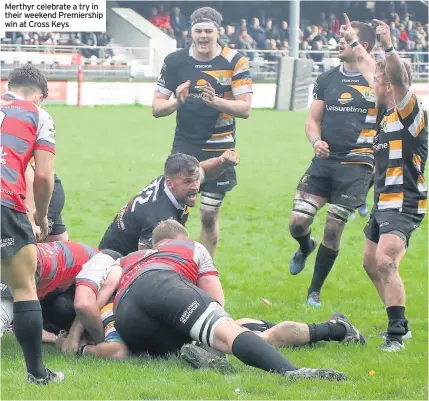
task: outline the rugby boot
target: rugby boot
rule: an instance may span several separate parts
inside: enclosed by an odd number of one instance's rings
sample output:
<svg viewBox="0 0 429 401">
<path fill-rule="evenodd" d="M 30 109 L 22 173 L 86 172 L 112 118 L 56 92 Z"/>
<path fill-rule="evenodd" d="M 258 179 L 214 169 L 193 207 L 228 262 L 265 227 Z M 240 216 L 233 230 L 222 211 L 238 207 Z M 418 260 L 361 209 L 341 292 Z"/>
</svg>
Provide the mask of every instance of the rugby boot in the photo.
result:
<svg viewBox="0 0 429 401">
<path fill-rule="evenodd" d="M 289 378 L 294 379 L 321 379 L 335 381 L 342 381 L 347 380 L 347 376 L 344 373 L 330 369 L 320 369 L 304 368 L 300 368 L 294 371 L 287 371 L 284 375 Z"/>
<path fill-rule="evenodd" d="M 61 382 L 63 381 L 65 377 L 63 373 L 61 372 L 54 372 L 46 368 L 47 374 L 45 377 L 41 378 L 37 378 L 33 375 L 31 373 L 27 373 L 27 383 L 30 384 L 42 385 L 46 385 L 50 383 Z"/>
<path fill-rule="evenodd" d="M 352 343 L 358 343 L 363 345 L 367 344 L 364 337 L 355 326 L 353 326 L 345 315 L 341 313 L 336 312 L 331 315 L 329 322 L 340 324 L 346 328 L 346 335 L 341 342 Z"/>
<path fill-rule="evenodd" d="M 317 241 L 313 238 L 311 238 L 312 244 L 311 248 L 309 252 L 305 254 L 301 251 L 301 248 L 298 248 L 290 262 L 290 272 L 292 275 L 296 275 L 300 273 L 305 267 L 306 261 L 309 255 L 316 249 L 317 245 Z"/>
</svg>

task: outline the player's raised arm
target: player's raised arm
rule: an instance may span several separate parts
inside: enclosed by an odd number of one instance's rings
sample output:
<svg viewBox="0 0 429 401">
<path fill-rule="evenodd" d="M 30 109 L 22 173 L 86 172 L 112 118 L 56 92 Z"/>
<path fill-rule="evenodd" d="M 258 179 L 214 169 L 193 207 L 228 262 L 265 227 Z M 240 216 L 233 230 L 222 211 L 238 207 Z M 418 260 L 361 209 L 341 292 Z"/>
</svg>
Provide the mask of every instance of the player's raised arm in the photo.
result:
<svg viewBox="0 0 429 401">
<path fill-rule="evenodd" d="M 369 44 L 365 42 L 360 43 L 351 22 L 350 21 L 348 15 L 344 12 L 345 24 L 340 27 L 340 34 L 351 47 L 356 58 L 358 70 L 370 85 L 372 83 L 376 68 L 376 63 L 375 59 L 371 56 L 367 49 Z"/>
<path fill-rule="evenodd" d="M 201 180 L 202 181 L 214 179 L 222 175 L 226 169 L 230 166 L 235 166 L 239 164 L 240 159 L 238 155 L 235 151 L 227 150 L 221 156 L 203 161 L 200 162 L 200 168 L 203 172 Z"/>
<path fill-rule="evenodd" d="M 386 67 L 385 69 L 388 80 L 392 87 L 394 96 L 395 104 L 399 104 L 408 93 L 410 85 L 406 68 L 393 46 L 391 37 L 390 28 L 387 24 L 380 20 L 374 19 L 373 22 L 377 25 L 376 32 L 379 37 L 380 42 L 384 49 L 386 54 Z"/>
</svg>

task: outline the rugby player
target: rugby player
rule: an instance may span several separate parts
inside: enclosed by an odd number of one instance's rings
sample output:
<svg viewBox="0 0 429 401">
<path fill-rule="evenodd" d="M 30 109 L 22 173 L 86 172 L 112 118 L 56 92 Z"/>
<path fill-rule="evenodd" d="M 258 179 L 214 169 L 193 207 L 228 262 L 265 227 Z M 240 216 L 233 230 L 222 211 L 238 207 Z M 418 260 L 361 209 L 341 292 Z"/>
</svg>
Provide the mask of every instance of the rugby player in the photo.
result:
<svg viewBox="0 0 429 401">
<path fill-rule="evenodd" d="M 220 156 L 200 162 L 194 157 L 180 153 L 176 153 L 168 157 L 164 167 L 164 175 L 157 178 L 144 188 L 121 209 L 105 233 L 99 245 L 99 249 L 110 249 L 118 252 L 124 256 L 139 249 L 152 248 L 151 236 L 153 230 L 160 221 L 172 218 L 184 225 L 187 221 L 190 208 L 194 206 L 200 187 L 200 182 L 219 176 L 230 167 L 238 164 L 239 158 L 236 153 L 228 150 Z"/>
<path fill-rule="evenodd" d="M 235 321 L 240 325 L 259 334 L 267 342 L 276 346 L 284 346 L 303 345 L 320 341 L 339 341 L 348 343 L 352 342 L 365 344 L 365 339 L 343 314 L 336 313 L 331 316 L 329 322 L 309 325 L 295 322 L 284 322 L 277 324 L 259 320 L 245 318 Z M 126 359 L 130 353 L 128 348 L 118 333 L 115 327 L 115 317 L 113 311 L 113 299 L 101 311 L 105 332 L 105 339 L 103 343 L 96 345 L 83 345 L 77 354 L 81 355 L 90 355 L 113 359 Z M 154 247 L 166 240 L 185 240 L 189 238 L 186 229 L 174 220 L 168 220 L 160 223 L 153 231 L 153 239 Z M 192 346 L 182 348 L 181 356 L 195 367 L 209 367 L 214 360 L 217 368 L 224 368 L 227 364 L 225 360 L 219 359 L 213 359 L 213 354 L 202 351 Z M 223 297 L 220 293 L 217 297 L 223 302 Z M 62 348 L 62 339 L 57 344 Z M 74 335 L 72 328 L 68 336 Z"/>
<path fill-rule="evenodd" d="M 217 42 L 222 19 L 221 14 L 208 6 L 196 10 L 190 17 L 192 29 L 192 44 L 189 48 L 180 50 L 168 55 L 165 59 L 155 91 L 152 105 L 153 115 L 157 117 L 167 116 L 177 111 L 177 123 L 171 153 L 179 152 L 191 155 L 202 161 L 221 154 L 226 149 L 235 150 L 236 136 L 235 118 L 246 118 L 250 117 L 252 98 L 252 82 L 248 59 L 235 50 L 226 47 L 222 48 Z M 200 241 L 214 257 L 219 237 L 219 214 L 226 192 L 230 191 L 237 183 L 235 169 L 231 165 L 217 180 L 209 180 L 201 186 L 201 201 L 200 206 L 201 228 Z M 174 93 L 175 97 L 170 99 Z"/>
<path fill-rule="evenodd" d="M 428 122 L 426 112 L 410 88 L 412 78 L 410 66 L 401 60 L 393 46 L 389 26 L 382 21 L 373 20 L 377 27 L 376 31 L 386 56 L 384 60 L 378 62 L 375 68 L 362 51 L 360 42 L 350 31 L 349 27 L 345 27 L 343 36 L 352 44 L 356 57 L 362 58 L 359 67 L 369 80 L 372 75 L 377 108 L 381 111 L 377 123 L 377 132 L 374 143 L 375 161 L 374 204 L 369 220 L 365 228 L 366 239 L 363 264 L 368 275 L 373 282 L 381 299 L 385 305 L 389 323 L 387 329 L 386 340 L 379 348 L 389 352 L 398 351 L 404 349 L 403 338 L 408 332 L 408 321 L 405 316 L 405 289 L 399 274 L 399 265 L 406 252 L 412 234 L 421 224 L 427 209 L 427 187 L 423 176 L 428 154 Z"/>
<path fill-rule="evenodd" d="M 338 380 L 346 379 L 345 374 L 328 369 L 315 369 L 297 368 L 272 346 L 250 331 L 236 324 L 223 309 L 224 297 L 217 270 L 207 249 L 202 245 L 187 238 L 187 231 L 182 225 L 173 222 L 176 230 L 183 230 L 180 238 L 173 240 L 163 240 L 156 244 L 156 249 L 135 252 L 119 260 L 123 271 L 118 291 L 114 299 L 115 328 L 131 353 L 137 354 L 146 353 L 157 356 L 163 356 L 179 351 L 184 344 L 196 339 L 222 352 L 233 354 L 245 364 L 293 378 L 299 377 L 306 378 L 314 377 Z"/>
<path fill-rule="evenodd" d="M 75 242 L 70 241 L 66 242 L 37 243 L 37 259 L 36 286 L 38 299 L 42 302 L 44 309 L 51 309 L 51 303 L 55 301 L 56 294 L 66 291 L 72 286 L 76 284 L 76 298 L 74 305 L 81 323 L 94 339 L 100 341 L 104 340 L 104 333 L 99 314 L 99 309 L 94 308 L 94 299 L 93 294 L 97 295 L 101 285 L 106 281 L 100 302 L 104 305 L 116 289 L 119 282 L 120 274 L 110 275 L 115 265 L 113 259 L 106 254 L 99 254 L 97 249 Z M 0 324 L 0 332 L 2 333 L 11 325 L 13 318 L 12 314 L 13 302 L 8 286 L 2 282 L 1 291 Z M 52 342 L 52 336 L 45 332 L 44 334 L 46 342 Z M 105 253 L 111 252 L 106 250 Z"/>
<path fill-rule="evenodd" d="M 67 229 L 62 219 L 62 215 L 61 214 L 64 207 L 65 197 L 64 189 L 60 179 L 54 172 L 54 187 L 48 210 L 48 235 L 44 240 L 44 242 L 62 241 L 68 241 L 69 238 Z M 34 171 L 35 167 L 34 163 L 34 159 L 32 159 L 26 171 L 26 181 L 27 189 L 25 203 L 27 210 L 28 217 L 33 227 L 33 231 L 37 231 L 37 227 L 34 222 L 34 212 L 35 208 L 34 201 L 34 196 L 32 186 L 34 179 Z"/>
<path fill-rule="evenodd" d="M 8 92 L 2 95 L 0 116 L 1 134 L 0 172 L 1 176 L 1 259 L 2 277 L 9 288 L 13 297 L 14 332 L 23 351 L 27 370 L 27 382 L 41 385 L 64 380 L 64 375 L 60 372 L 53 372 L 45 368 L 42 356 L 42 313 L 35 286 L 35 276 L 37 261 L 35 239 L 31 225 L 27 216 L 24 201 L 26 192 L 25 169 L 33 155 L 36 162 L 34 178 L 35 222 L 40 228 L 42 236 L 46 237 L 48 230 L 47 214 L 49 202 L 52 194 L 55 146 L 55 127 L 51 116 L 39 106 L 48 95 L 47 80 L 37 69 L 29 64 L 12 70 L 8 78 Z"/>
<path fill-rule="evenodd" d="M 308 169 L 299 182 L 293 204 L 293 209 L 290 219 L 290 234 L 299 243 L 299 247 L 290 262 L 290 273 L 296 275 L 304 269 L 307 258 L 317 247 L 316 240 L 311 237 L 311 225 L 318 210 L 329 203 L 322 242 L 318 248 L 312 280 L 307 293 L 307 302 L 314 306 L 321 306 L 320 293 L 324 282 L 332 268 L 339 252 L 342 233 L 350 216 L 354 215 L 355 209 L 365 203 L 373 170 L 374 160 L 372 145 L 375 134 L 375 127 L 377 110 L 375 107 L 374 96 L 368 82 L 358 71 L 358 64 L 352 49 L 342 37 L 339 48 L 339 57 L 342 62 L 339 66 L 323 73 L 317 78 L 314 88 L 312 105 L 305 126 L 306 135 L 314 149 L 315 155 Z M 375 32 L 371 26 L 354 20 L 351 25 L 363 48 L 369 53 L 375 45 Z"/>
</svg>

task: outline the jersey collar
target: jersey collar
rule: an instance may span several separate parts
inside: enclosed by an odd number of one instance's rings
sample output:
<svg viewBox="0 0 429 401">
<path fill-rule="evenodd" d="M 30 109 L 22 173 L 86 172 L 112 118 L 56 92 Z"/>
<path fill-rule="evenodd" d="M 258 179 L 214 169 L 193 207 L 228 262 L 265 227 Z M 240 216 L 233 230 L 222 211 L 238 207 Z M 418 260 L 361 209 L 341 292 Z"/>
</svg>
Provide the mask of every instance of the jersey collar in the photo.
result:
<svg viewBox="0 0 429 401">
<path fill-rule="evenodd" d="M 180 205 L 180 204 L 174 196 L 170 190 L 167 186 L 165 182 L 164 183 L 164 191 L 168 197 L 175 207 L 179 210 L 185 210 L 186 206 L 186 205 L 184 206 Z"/>
<path fill-rule="evenodd" d="M 21 96 L 11 91 L 7 91 L 2 95 L 4 96 L 8 96 L 12 97 L 17 100 L 23 100 L 25 99 Z"/>
<path fill-rule="evenodd" d="M 195 59 L 196 61 L 201 62 L 207 62 L 212 60 L 216 57 L 220 55 L 222 51 L 222 47 L 218 44 L 217 45 L 217 51 L 215 57 L 211 58 L 213 59 L 203 61 L 197 60 L 194 55 L 194 48 L 195 48 L 194 44 L 192 44 L 189 49 L 189 56 Z"/>
<path fill-rule="evenodd" d="M 345 64 L 341 63 L 339 70 L 343 75 L 350 77 L 355 77 L 360 76 L 362 75 L 358 72 L 349 72 L 344 70 L 344 65 Z"/>
</svg>

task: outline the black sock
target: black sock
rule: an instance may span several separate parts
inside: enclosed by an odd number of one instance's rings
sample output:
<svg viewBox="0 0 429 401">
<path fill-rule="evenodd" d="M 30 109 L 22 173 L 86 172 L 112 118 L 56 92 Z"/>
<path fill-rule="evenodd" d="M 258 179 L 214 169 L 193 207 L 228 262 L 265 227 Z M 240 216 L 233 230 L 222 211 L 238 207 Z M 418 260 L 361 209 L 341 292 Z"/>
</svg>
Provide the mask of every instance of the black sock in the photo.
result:
<svg viewBox="0 0 429 401">
<path fill-rule="evenodd" d="M 321 341 L 340 341 L 344 339 L 346 335 L 347 331 L 345 327 L 341 324 L 329 322 L 318 324 L 308 324 L 310 336 L 310 343 L 315 343 Z"/>
<path fill-rule="evenodd" d="M 326 278 L 331 270 L 338 255 L 339 251 L 335 251 L 331 249 L 326 247 L 322 244 L 320 244 L 317 254 L 315 264 L 312 281 L 308 291 L 308 295 L 312 292 L 320 292 L 324 282 Z"/>
<path fill-rule="evenodd" d="M 271 345 L 252 332 L 247 331 L 238 335 L 235 339 L 232 345 L 232 353 L 241 361 L 247 365 L 259 368 L 266 371 L 283 374 L 287 371 L 297 370 L 297 368 L 292 364 L 279 352 Z"/>
<path fill-rule="evenodd" d="M 386 310 L 389 320 L 387 332 L 387 338 L 402 343 L 402 336 L 408 332 L 408 321 L 405 317 L 405 306 L 389 306 Z"/>
<path fill-rule="evenodd" d="M 306 254 L 309 253 L 312 247 L 313 242 L 311 238 L 311 231 L 310 229 L 309 233 L 303 236 L 297 237 L 292 237 L 299 243 L 302 254 Z"/>
<path fill-rule="evenodd" d="M 42 332 L 43 322 L 40 302 L 35 300 L 29 301 L 14 302 L 14 316 L 13 325 L 15 335 L 23 351 L 28 372 L 34 375 L 36 378 L 45 377 L 47 373 L 42 360 Z"/>
</svg>

